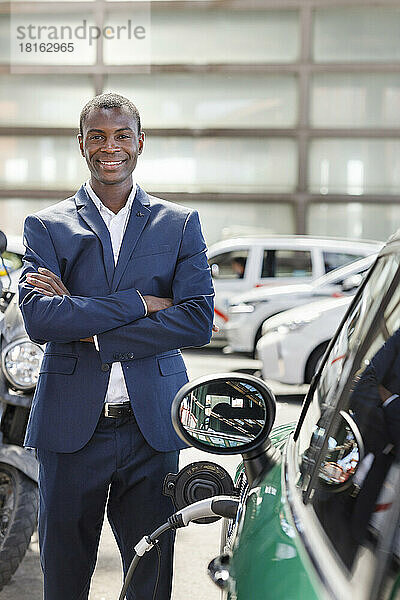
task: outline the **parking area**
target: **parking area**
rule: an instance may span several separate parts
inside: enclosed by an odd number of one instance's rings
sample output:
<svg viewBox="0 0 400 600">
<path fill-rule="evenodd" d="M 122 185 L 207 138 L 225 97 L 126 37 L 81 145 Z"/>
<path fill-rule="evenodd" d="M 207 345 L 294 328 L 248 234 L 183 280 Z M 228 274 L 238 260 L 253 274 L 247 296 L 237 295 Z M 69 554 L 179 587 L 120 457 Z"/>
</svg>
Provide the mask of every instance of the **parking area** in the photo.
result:
<svg viewBox="0 0 400 600">
<path fill-rule="evenodd" d="M 189 598 L 196 600 L 218 600 L 219 592 L 207 575 L 207 565 L 219 552 L 219 540 L 220 522 L 209 525 L 191 525 L 186 529 L 178 531 L 175 558 L 175 567 L 172 600 L 185 600 Z M 97 565 L 91 588 L 90 600 L 117 600 L 121 585 L 121 572 L 119 554 L 108 523 L 104 523 Z M 37 534 L 33 535 L 32 541 L 25 558 L 9 585 L 0 594 L 0 600 L 42 600 L 42 578 L 39 561 Z M 236 370 L 254 370 L 260 367 L 258 362 L 236 355 L 224 355 L 220 349 L 207 348 L 199 350 L 189 350 L 184 352 L 190 378 L 218 372 L 230 372 Z M 303 393 L 305 389 L 273 384 L 274 393 L 285 394 L 286 400 L 278 403 L 276 424 L 296 420 L 300 407 L 300 394 L 297 401 L 290 396 L 295 392 Z M 185 465 L 197 460 L 211 460 L 223 465 L 232 475 L 241 457 L 221 457 L 203 453 L 194 449 L 187 449 L 181 453 L 180 466 Z M 143 560 L 154 560 L 150 552 Z"/>
</svg>

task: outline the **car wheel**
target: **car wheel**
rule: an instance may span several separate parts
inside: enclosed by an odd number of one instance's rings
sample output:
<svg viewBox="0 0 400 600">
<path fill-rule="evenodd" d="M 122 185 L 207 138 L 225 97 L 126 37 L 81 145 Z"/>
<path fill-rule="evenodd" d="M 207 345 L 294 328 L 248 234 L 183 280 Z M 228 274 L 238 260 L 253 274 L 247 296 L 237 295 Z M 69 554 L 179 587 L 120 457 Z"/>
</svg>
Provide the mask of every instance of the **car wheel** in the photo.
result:
<svg viewBox="0 0 400 600">
<path fill-rule="evenodd" d="M 255 337 L 253 350 L 251 356 L 254 360 L 256 357 L 256 347 L 258 342 L 262 336 L 262 325 L 261 325 L 257 332 Z"/>
<path fill-rule="evenodd" d="M 305 370 L 305 374 L 304 379 L 305 383 L 310 383 L 315 373 L 318 368 L 324 354 L 328 346 L 329 341 L 320 344 L 317 348 L 315 348 L 308 358 Z"/>
</svg>

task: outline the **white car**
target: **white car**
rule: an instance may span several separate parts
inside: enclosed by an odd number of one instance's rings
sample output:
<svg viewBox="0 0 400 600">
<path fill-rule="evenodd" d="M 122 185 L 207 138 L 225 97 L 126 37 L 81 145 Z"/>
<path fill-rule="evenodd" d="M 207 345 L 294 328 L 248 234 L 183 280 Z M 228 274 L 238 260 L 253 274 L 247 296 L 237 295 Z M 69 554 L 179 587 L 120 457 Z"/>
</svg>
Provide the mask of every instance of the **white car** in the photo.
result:
<svg viewBox="0 0 400 600">
<path fill-rule="evenodd" d="M 314 302 L 285 311 L 266 320 L 262 328 L 262 336 L 257 344 L 256 351 L 257 358 L 262 361 L 262 375 L 264 379 L 272 379 L 289 384 L 301 384 L 310 382 L 321 359 L 329 343 L 353 299 L 353 295 L 339 298 L 329 298 Z"/>
<path fill-rule="evenodd" d="M 330 272 L 309 284 L 301 284 L 260 288 L 241 295 L 233 299 L 228 311 L 229 320 L 226 324 L 225 329 L 230 348 L 234 351 L 254 354 L 256 345 L 261 335 L 263 323 L 266 319 L 283 311 L 328 296 L 352 295 L 363 279 L 362 274 L 367 272 L 375 260 L 376 255 L 371 255 L 362 259 Z"/>
<path fill-rule="evenodd" d="M 208 255 L 213 277 L 216 294 L 215 303 L 215 320 L 221 331 L 213 337 L 225 338 L 224 327 L 228 319 L 227 311 L 229 303 L 234 296 L 257 287 L 295 283 L 308 283 L 336 268 L 343 266 L 370 254 L 378 252 L 382 246 L 382 242 L 292 235 L 293 236 L 244 237 L 229 239 L 216 243 L 209 248 Z"/>
</svg>

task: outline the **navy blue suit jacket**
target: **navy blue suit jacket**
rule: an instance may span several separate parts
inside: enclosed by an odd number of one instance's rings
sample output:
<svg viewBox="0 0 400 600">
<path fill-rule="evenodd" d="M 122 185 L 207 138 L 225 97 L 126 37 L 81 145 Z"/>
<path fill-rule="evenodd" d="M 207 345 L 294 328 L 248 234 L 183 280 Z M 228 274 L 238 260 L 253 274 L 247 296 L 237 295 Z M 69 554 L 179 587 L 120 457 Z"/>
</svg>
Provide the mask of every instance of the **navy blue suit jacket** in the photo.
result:
<svg viewBox="0 0 400 600">
<path fill-rule="evenodd" d="M 24 228 L 25 258 L 19 288 L 20 306 L 29 338 L 39 343 L 47 343 L 28 423 L 25 445 L 60 452 L 73 452 L 84 446 L 93 434 L 103 406 L 110 374 L 110 365 L 115 361 L 121 362 L 130 399 L 139 427 L 149 444 L 158 451 L 170 451 L 185 447 L 173 430 L 169 409 L 174 395 L 188 379 L 180 348 L 205 345 L 210 340 L 213 316 L 213 287 L 206 256 L 206 248 L 196 211 L 149 196 L 138 186 L 116 267 L 114 261 L 109 231 L 83 185 L 76 195 L 26 218 Z M 33 289 L 25 280 L 26 273 L 37 271 L 38 267 L 46 267 L 61 277 L 71 295 L 49 297 Z M 141 294 L 173 298 L 174 306 L 145 317 L 143 304 L 137 289 Z M 91 343 L 78 340 L 98 334 L 99 350 Z"/>
</svg>

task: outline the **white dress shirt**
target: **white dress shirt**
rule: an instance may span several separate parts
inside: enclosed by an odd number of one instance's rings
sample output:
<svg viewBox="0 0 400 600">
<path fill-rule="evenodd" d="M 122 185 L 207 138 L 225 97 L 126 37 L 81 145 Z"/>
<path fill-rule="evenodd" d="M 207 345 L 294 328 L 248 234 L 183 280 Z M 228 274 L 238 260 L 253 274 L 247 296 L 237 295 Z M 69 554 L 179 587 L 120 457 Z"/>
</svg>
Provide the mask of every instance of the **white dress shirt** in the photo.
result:
<svg viewBox="0 0 400 600">
<path fill-rule="evenodd" d="M 106 207 L 95 193 L 92 188 L 88 179 L 85 184 L 86 190 L 89 196 L 95 205 L 109 230 L 114 258 L 114 263 L 116 266 L 125 231 L 129 218 L 132 206 L 136 193 L 136 184 L 133 180 L 133 186 L 126 203 L 116 214 Z M 105 399 L 106 403 L 118 403 L 130 401 L 121 364 L 120 362 L 113 362 L 110 375 L 109 383 Z M 95 346 L 98 351 L 97 336 L 94 336 Z M 147 314 L 147 307 L 143 297 L 142 300 L 145 307 L 145 314 Z"/>
</svg>

